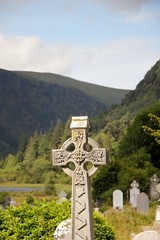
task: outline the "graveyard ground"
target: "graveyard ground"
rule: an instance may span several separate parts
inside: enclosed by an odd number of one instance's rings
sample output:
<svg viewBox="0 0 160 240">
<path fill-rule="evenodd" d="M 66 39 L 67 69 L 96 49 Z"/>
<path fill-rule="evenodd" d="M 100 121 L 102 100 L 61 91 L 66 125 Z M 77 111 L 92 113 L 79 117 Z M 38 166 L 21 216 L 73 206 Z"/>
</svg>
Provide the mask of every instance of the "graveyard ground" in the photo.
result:
<svg viewBox="0 0 160 240">
<path fill-rule="evenodd" d="M 149 213 L 147 215 L 143 215 L 132 209 L 130 205 L 126 205 L 124 206 L 124 210 L 118 211 L 111 208 L 107 209 L 106 213 L 105 211 L 105 216 L 108 223 L 115 229 L 116 239 L 117 240 L 127 240 L 131 239 L 131 235 L 133 234 L 137 234 L 142 231 L 149 230 L 156 230 L 160 230 L 160 227 L 156 226 L 154 222 L 155 220 L 155 216 L 157 204 L 157 203 L 152 202 L 154 203 L 150 203 Z"/>
<path fill-rule="evenodd" d="M 147 215 L 143 215 L 139 213 L 138 214 L 136 210 L 133 210 L 129 204 L 124 205 L 124 210 L 122 210 L 118 211 L 113 209 L 112 206 L 103 206 L 103 210 L 105 211 L 105 217 L 108 223 L 115 229 L 116 239 L 117 240 L 127 240 L 131 239 L 131 234 L 136 234 L 144 230 L 153 229 L 155 230 L 155 225 L 154 225 L 157 203 L 155 202 L 151 202 L 153 203 L 150 203 L 149 213 Z M 40 191 L 32 191 L 34 192 L 26 193 L 22 193 L 20 192 L 14 193 L 12 197 L 13 197 L 17 204 L 19 204 L 31 196 L 34 199 L 46 199 L 51 200 L 56 198 L 53 195 L 49 196 L 45 195 L 44 192 Z M 61 185 L 56 187 L 61 188 Z"/>
</svg>

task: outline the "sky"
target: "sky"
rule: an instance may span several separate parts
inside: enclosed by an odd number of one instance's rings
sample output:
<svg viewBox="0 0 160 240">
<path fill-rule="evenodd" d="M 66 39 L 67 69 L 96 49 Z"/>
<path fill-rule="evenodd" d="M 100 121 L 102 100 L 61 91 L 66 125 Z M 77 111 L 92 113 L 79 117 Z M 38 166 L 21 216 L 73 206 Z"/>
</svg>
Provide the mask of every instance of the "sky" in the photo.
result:
<svg viewBox="0 0 160 240">
<path fill-rule="evenodd" d="M 0 68 L 8 70 L 34 71 L 55 73 L 82 81 L 109 87 L 123 89 L 135 89 L 137 84 L 142 80 L 147 72 L 160 58 L 160 0 L 0 0 Z"/>
</svg>

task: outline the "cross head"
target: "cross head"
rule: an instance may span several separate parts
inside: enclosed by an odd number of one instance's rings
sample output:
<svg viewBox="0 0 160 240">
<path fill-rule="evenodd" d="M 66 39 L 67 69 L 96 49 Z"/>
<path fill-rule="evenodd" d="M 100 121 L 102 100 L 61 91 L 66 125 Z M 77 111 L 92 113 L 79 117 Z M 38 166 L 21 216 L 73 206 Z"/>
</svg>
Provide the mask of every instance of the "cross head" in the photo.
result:
<svg viewBox="0 0 160 240">
<path fill-rule="evenodd" d="M 53 166 L 61 166 L 64 172 L 68 175 L 72 177 L 72 240 L 94 240 L 93 222 L 92 209 L 92 202 L 90 182 L 90 178 L 97 170 L 99 165 L 105 165 L 107 161 L 108 155 L 105 148 L 99 148 L 97 143 L 92 139 L 88 137 L 88 131 L 89 125 L 88 116 L 82 117 L 72 117 L 71 127 L 72 136 L 64 143 L 60 149 L 53 150 Z M 72 167 L 69 167 L 71 163 Z"/>
</svg>

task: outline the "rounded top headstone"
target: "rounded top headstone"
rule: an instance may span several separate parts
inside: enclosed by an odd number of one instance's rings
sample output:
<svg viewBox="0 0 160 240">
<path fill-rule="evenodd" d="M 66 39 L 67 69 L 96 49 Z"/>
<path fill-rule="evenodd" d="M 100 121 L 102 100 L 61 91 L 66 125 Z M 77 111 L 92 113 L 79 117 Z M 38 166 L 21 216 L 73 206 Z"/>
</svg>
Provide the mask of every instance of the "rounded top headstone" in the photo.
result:
<svg viewBox="0 0 160 240">
<path fill-rule="evenodd" d="M 149 230 L 150 231 L 145 231 L 138 234 L 132 239 L 134 240 L 160 240 L 160 233 L 155 231 Z"/>
</svg>

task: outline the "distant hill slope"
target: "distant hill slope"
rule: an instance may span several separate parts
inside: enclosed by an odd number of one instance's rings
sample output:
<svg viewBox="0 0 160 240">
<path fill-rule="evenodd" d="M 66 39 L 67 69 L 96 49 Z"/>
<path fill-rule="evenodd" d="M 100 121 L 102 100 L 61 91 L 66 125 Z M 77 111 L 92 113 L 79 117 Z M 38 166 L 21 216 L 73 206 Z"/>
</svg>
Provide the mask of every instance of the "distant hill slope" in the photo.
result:
<svg viewBox="0 0 160 240">
<path fill-rule="evenodd" d="M 77 89 L 92 97 L 93 98 L 108 107 L 114 104 L 120 104 L 121 101 L 124 97 L 129 91 L 129 90 L 120 89 L 112 88 L 107 87 L 89 83 L 84 82 L 80 81 L 67 77 L 62 76 L 57 74 L 47 73 L 31 72 L 19 71 L 15 71 L 16 74 L 20 76 L 24 77 L 28 79 L 30 78 L 43 81 L 46 82 L 60 85 L 65 87 L 69 87 Z"/>
<path fill-rule="evenodd" d="M 18 145 L 19 138 L 23 135 L 27 137 L 33 134 L 35 130 L 43 131 L 49 128 L 51 122 L 55 123 L 59 117 L 64 121 L 66 121 L 70 115 L 87 115 L 91 117 L 102 111 L 106 110 L 106 106 L 119 102 L 120 103 L 121 99 L 127 91 L 110 89 L 111 91 L 113 90 L 111 97 L 109 97 L 109 102 L 106 101 L 109 95 L 109 89 L 95 85 L 82 83 L 72 79 L 53 74 L 47 74 L 33 73 L 10 71 L 2 70 L 1 68 L 0 73 L 0 146 L 0 155 L 4 155 L 15 151 Z M 118 96 L 118 92 L 120 93 L 116 100 L 116 93 Z M 90 95 L 86 93 L 90 91 Z M 112 94 L 113 96 L 113 103 L 112 100 Z M 106 95 L 104 94 L 106 89 Z M 100 96 L 102 97 L 100 101 Z"/>
<path fill-rule="evenodd" d="M 160 102 L 160 60 L 156 62 L 156 63 L 146 74 L 143 80 L 139 82 L 134 91 L 130 91 L 125 97 L 123 100 L 121 105 L 128 110 L 134 114 L 135 113 L 143 108 L 148 106 L 152 104 Z"/>
<path fill-rule="evenodd" d="M 103 119 L 106 124 L 105 129 L 109 128 L 108 124 L 113 125 L 114 120 L 117 125 L 113 127 L 118 130 L 117 131 L 118 133 L 120 127 L 116 127 L 119 126 L 123 122 L 124 125 L 127 125 L 134 117 L 139 111 L 151 105 L 158 103 L 160 103 L 160 60 L 156 62 L 156 63 L 146 74 L 143 80 L 138 83 L 135 90 L 130 91 L 125 97 L 122 101 L 122 103 L 117 107 L 108 112 L 107 115 L 103 115 Z"/>
</svg>

